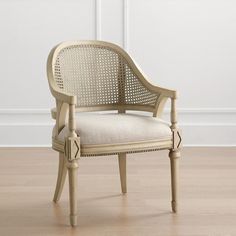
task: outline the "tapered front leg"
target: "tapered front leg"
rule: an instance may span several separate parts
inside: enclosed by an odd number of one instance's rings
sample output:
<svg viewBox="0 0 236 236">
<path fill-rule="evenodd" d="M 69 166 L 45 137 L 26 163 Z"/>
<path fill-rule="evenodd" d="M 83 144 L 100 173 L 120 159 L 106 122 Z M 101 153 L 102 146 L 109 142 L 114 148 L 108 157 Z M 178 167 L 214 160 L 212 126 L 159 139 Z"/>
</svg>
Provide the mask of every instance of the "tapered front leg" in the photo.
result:
<svg viewBox="0 0 236 236">
<path fill-rule="evenodd" d="M 77 205 L 77 196 L 78 186 L 77 188 L 78 180 L 77 182 L 78 176 L 77 177 L 78 171 L 78 161 L 76 160 L 72 161 L 67 163 L 67 164 L 69 180 L 69 191 L 70 209 L 70 222 L 71 226 L 76 226 L 77 224 L 77 210 L 78 212 Z"/>
<path fill-rule="evenodd" d="M 176 97 L 171 98 L 171 126 L 170 126 L 172 133 L 172 137 L 173 145 L 169 153 L 171 169 L 171 183 L 172 197 L 172 201 L 171 203 L 173 212 L 176 213 L 178 209 L 178 178 L 179 178 L 178 174 L 179 170 L 179 166 L 180 148 L 182 144 L 182 140 L 180 131 L 177 125 L 177 121 L 176 102 Z"/>
<path fill-rule="evenodd" d="M 178 210 L 178 181 L 179 175 L 178 177 L 179 167 L 179 163 L 180 151 L 178 150 L 174 151 L 172 149 L 169 153 L 170 160 L 171 172 L 171 181 L 172 199 L 171 203 L 172 207 L 172 210 L 175 214 Z"/>
<path fill-rule="evenodd" d="M 78 167 L 78 160 L 80 156 L 80 139 L 77 135 L 75 131 L 76 130 L 75 115 L 75 104 L 70 104 L 69 107 L 69 123 L 68 125 L 69 129 L 69 133 L 65 143 L 65 154 L 67 158 L 67 164 L 69 180 L 69 188 L 70 210 L 70 222 L 71 226 L 76 226 L 77 224 L 77 192 L 78 188 L 77 183 L 78 175 L 77 177 Z"/>
<path fill-rule="evenodd" d="M 119 155 L 118 153 L 119 166 L 120 178 L 122 193 L 126 193 L 127 192 L 126 177 L 126 153 L 120 153 Z"/>
<path fill-rule="evenodd" d="M 63 153 L 59 153 L 59 161 L 58 174 L 56 187 L 53 200 L 55 203 L 59 201 L 63 188 L 65 182 L 67 171 L 66 161 L 65 157 Z"/>
</svg>

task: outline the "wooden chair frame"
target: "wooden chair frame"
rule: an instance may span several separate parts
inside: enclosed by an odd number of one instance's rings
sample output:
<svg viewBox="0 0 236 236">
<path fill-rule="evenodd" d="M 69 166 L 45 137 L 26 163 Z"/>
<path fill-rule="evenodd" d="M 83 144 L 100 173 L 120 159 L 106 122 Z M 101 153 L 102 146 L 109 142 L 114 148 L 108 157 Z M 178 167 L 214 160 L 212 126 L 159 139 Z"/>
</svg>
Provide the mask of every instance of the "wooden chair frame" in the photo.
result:
<svg viewBox="0 0 236 236">
<path fill-rule="evenodd" d="M 180 154 L 181 136 L 177 124 L 177 120 L 176 103 L 177 95 L 176 91 L 167 89 L 152 85 L 127 53 L 118 46 L 111 43 L 100 41 L 78 41 L 74 42 L 65 42 L 58 45 L 52 49 L 49 55 L 47 63 L 47 75 L 51 92 L 56 100 L 56 108 L 51 110 L 52 117 L 56 120 L 55 130 L 56 134 L 52 139 L 52 145 L 53 149 L 59 152 L 59 165 L 57 182 L 53 202 L 58 202 L 60 198 L 67 173 L 68 171 L 69 181 L 70 211 L 70 224 L 73 226 L 77 225 L 77 179 L 78 161 L 81 156 L 111 155 L 118 154 L 121 188 L 123 193 L 127 192 L 126 181 L 126 153 L 165 149 L 169 149 L 169 154 L 171 169 L 172 208 L 173 212 L 177 212 L 178 182 L 178 161 Z M 67 93 L 59 89 L 54 79 L 54 67 L 56 58 L 59 52 L 65 48 L 72 45 L 98 45 L 108 47 L 114 50 L 122 56 L 127 62 L 142 84 L 151 92 L 160 94 L 154 107 L 141 105 L 126 105 L 122 104 L 112 105 L 91 106 L 87 107 L 76 107 L 77 100 L 76 95 Z M 76 133 L 75 113 L 83 111 L 99 111 L 116 110 L 120 113 L 125 113 L 126 110 L 145 111 L 150 112 L 155 117 L 160 117 L 165 103 L 168 98 L 171 99 L 171 110 L 170 119 L 171 121 L 172 139 L 168 140 L 160 140 L 152 142 L 142 142 L 114 145 L 80 145 L 80 138 Z M 66 124 L 68 124 L 69 134 L 64 143 L 58 140 L 57 136 Z"/>
</svg>

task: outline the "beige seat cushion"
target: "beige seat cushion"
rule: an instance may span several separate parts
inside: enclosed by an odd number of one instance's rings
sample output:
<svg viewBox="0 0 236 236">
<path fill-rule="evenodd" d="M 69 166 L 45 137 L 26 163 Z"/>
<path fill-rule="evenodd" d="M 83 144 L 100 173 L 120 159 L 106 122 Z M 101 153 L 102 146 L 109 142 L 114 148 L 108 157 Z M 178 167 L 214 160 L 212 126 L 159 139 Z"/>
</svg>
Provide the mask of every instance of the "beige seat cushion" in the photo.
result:
<svg viewBox="0 0 236 236">
<path fill-rule="evenodd" d="M 169 140 L 173 137 L 170 129 L 169 124 L 159 119 L 148 116 L 132 114 L 127 114 L 109 113 L 105 114 L 97 113 L 79 113 L 76 117 L 76 126 L 77 128 L 76 133 L 80 136 L 82 145 L 114 144 L 119 144 L 123 143 L 144 141 L 155 140 Z M 62 142 L 68 134 L 68 128 L 66 125 L 62 130 L 57 138 Z"/>
</svg>

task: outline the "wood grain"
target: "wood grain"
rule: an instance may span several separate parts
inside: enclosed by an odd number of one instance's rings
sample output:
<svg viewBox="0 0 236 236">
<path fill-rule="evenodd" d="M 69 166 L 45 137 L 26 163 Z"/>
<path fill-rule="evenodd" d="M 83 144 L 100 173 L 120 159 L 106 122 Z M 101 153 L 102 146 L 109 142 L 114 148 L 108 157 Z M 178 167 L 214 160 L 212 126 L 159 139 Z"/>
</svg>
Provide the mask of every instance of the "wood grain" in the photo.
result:
<svg viewBox="0 0 236 236">
<path fill-rule="evenodd" d="M 170 204 L 170 175 L 169 160 L 167 151 L 127 155 L 127 180 L 130 189 L 126 195 L 120 193 L 119 169 L 117 163 L 117 156 L 89 158 L 83 158 L 79 161 L 78 180 L 78 227 L 74 228 L 70 227 L 68 216 L 68 185 L 67 181 L 59 203 L 55 204 L 52 200 L 57 174 L 58 157 L 57 153 L 46 148 L 0 148 L 0 236 L 6 236 L 16 235 L 21 236 L 55 236 L 76 235 L 135 236 L 235 236 L 236 232 L 236 148 L 184 148 L 181 155 L 180 170 L 180 192 L 178 210 L 177 214 L 171 213 Z"/>
</svg>

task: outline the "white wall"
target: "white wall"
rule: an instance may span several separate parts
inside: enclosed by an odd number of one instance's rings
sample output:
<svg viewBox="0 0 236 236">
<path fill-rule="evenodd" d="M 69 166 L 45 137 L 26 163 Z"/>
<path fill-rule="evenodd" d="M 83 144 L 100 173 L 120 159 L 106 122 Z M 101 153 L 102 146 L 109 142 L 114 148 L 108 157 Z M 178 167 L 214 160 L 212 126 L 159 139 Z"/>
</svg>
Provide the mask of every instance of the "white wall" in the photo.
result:
<svg viewBox="0 0 236 236">
<path fill-rule="evenodd" d="M 0 103 L 0 146 L 31 146 L 50 145 L 51 128 L 54 122 L 50 119 L 49 108 L 55 105 L 48 88 L 45 70 L 46 58 L 51 48 L 56 44 L 62 41 L 74 39 L 100 39 L 114 42 L 125 48 L 135 59 L 151 81 L 161 86 L 173 88 L 179 90 L 179 99 L 178 103 L 180 124 L 183 129 L 185 145 L 221 145 L 225 146 L 236 145 L 236 106 L 235 102 L 236 72 L 236 1 L 231 0 L 107 0 L 0 0 L 0 65 L 1 70 Z"/>
</svg>

